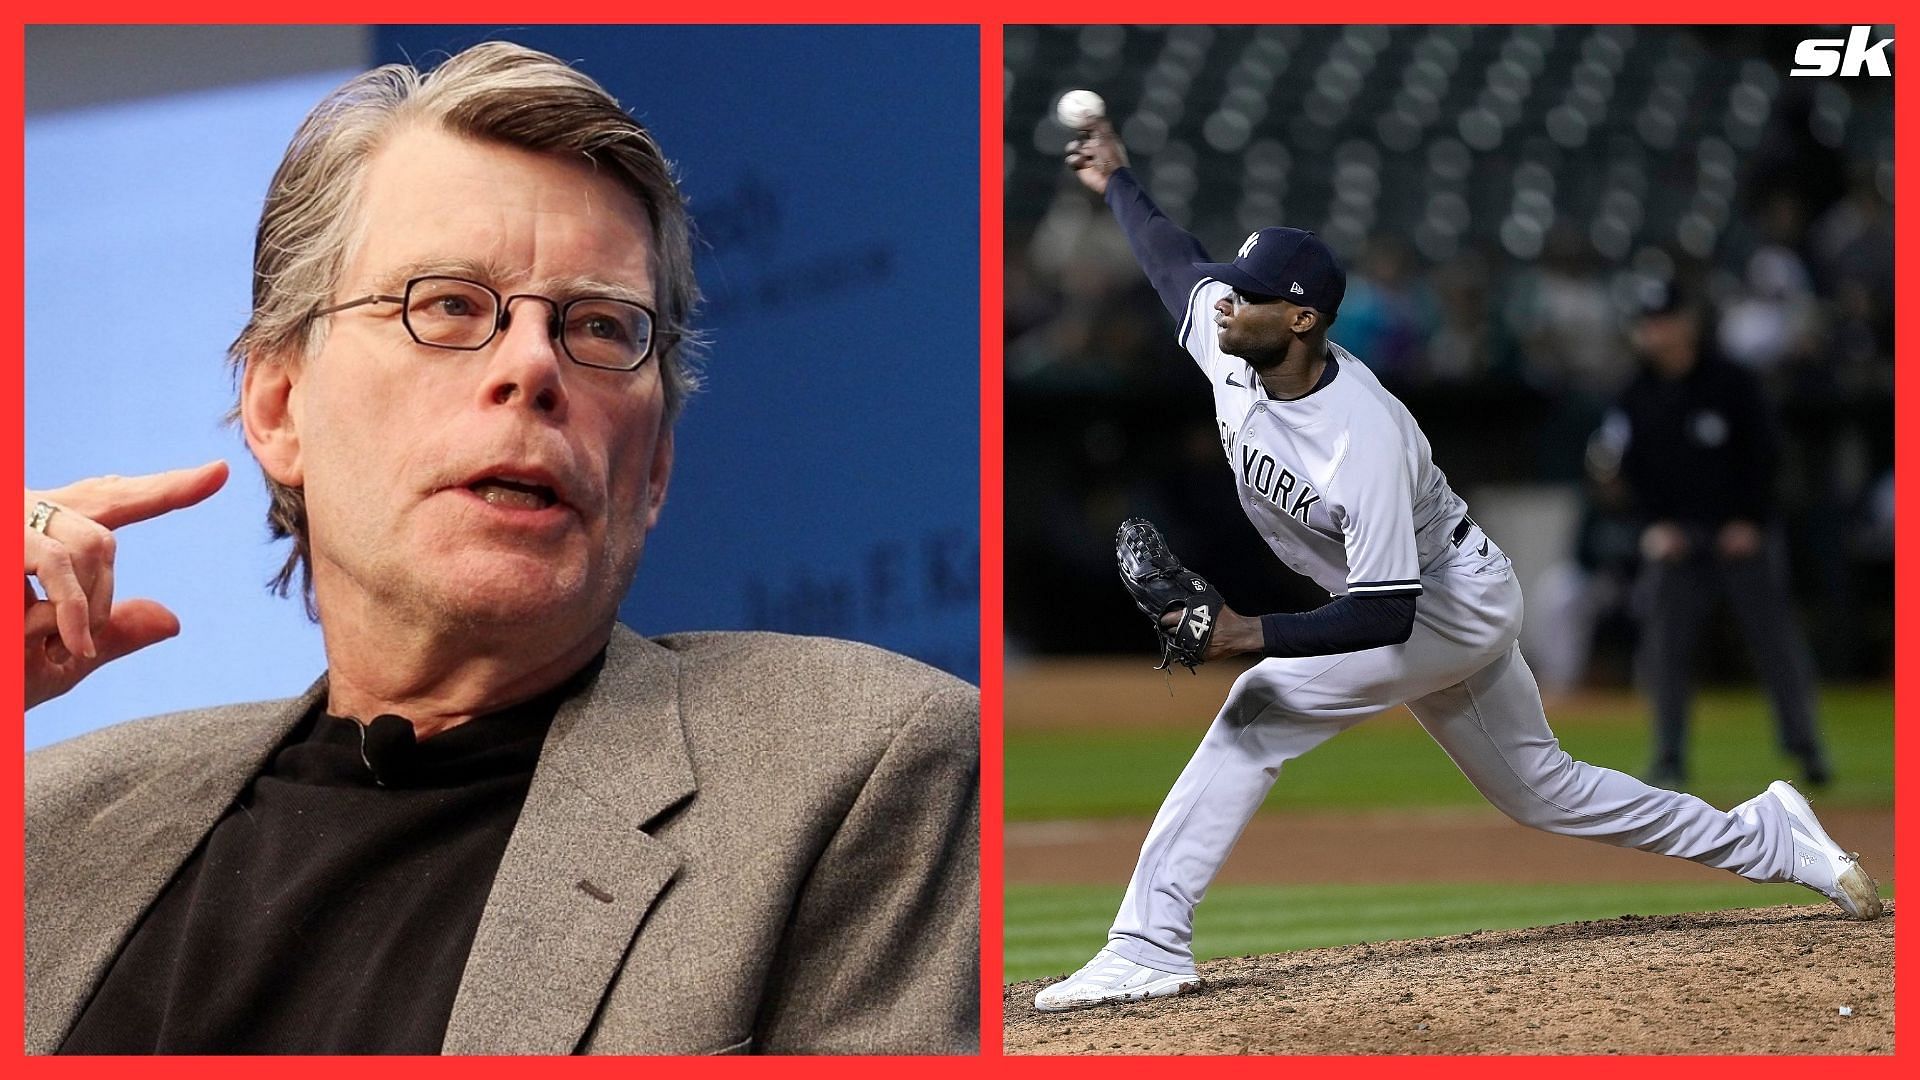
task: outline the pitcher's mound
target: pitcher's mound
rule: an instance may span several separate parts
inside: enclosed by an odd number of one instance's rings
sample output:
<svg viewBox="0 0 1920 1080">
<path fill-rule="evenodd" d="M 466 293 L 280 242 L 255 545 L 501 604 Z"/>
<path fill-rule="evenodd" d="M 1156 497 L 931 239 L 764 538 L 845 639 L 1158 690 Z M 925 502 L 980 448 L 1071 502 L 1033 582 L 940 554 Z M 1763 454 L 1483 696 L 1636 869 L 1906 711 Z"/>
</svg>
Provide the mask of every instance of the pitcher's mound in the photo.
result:
<svg viewBox="0 0 1920 1080">
<path fill-rule="evenodd" d="M 1889 1054 L 1893 1051 L 1893 904 L 1885 917 L 1874 923 L 1848 922 L 1831 907 L 1803 906 L 1619 919 L 1219 960 L 1201 964 L 1202 989 L 1178 997 L 1060 1013 L 1038 1013 L 1030 1002 L 1047 980 L 1010 985 L 1005 996 L 1005 1050 L 1012 1054 Z"/>
</svg>

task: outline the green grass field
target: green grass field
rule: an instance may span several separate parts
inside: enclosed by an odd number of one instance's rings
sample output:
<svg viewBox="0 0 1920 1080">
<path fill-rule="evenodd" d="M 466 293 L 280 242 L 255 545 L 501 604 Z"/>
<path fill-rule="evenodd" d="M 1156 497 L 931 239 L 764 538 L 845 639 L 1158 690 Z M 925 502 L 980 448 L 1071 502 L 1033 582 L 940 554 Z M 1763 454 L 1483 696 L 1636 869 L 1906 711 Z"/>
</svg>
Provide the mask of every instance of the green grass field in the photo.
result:
<svg viewBox="0 0 1920 1080">
<path fill-rule="evenodd" d="M 1005 740 L 1005 812 L 1008 820 L 1151 816 L 1205 730 L 1203 722 L 1191 730 L 1119 728 L 1006 732 Z M 1481 799 L 1404 709 L 1359 724 L 1287 767 L 1262 812 L 1271 813 L 1300 808 L 1376 808 L 1477 805 Z M 1700 696 L 1695 711 L 1689 791 L 1721 806 L 1748 799 L 1770 779 L 1799 777 L 1794 763 L 1776 751 L 1770 716 L 1760 694 L 1711 690 Z M 1889 806 L 1893 799 L 1892 691 L 1878 687 L 1827 689 L 1822 696 L 1820 719 L 1837 782 L 1821 796 L 1822 805 Z M 1649 737 L 1644 713 L 1632 706 L 1552 714 L 1549 718 L 1565 749 L 1581 760 L 1637 774 L 1649 761 Z"/>
<path fill-rule="evenodd" d="M 1195 952 L 1200 959 L 1613 917 L 1810 902 L 1810 894 L 1792 885 L 1755 886 L 1729 878 L 1724 885 L 1407 885 L 1221 886 L 1210 891 L 1196 927 Z M 1151 816 L 1202 732 L 1095 728 L 1083 730 L 1008 731 L 1005 738 L 1006 812 L 1009 820 Z M 1405 711 L 1369 720 L 1288 766 L 1261 813 L 1346 807 L 1360 809 L 1479 805 L 1480 798 Z M 1102 885 L 1008 887 L 1005 909 L 1004 977 L 1009 982 L 1064 973 L 1084 962 L 1103 940 L 1125 882 Z M 1798 777 L 1792 762 L 1776 752 L 1768 709 L 1757 693 L 1710 690 L 1696 703 L 1691 791 L 1722 807 L 1747 799 L 1773 777 Z M 1823 693 L 1820 719 L 1837 782 L 1818 798 L 1821 806 L 1891 807 L 1893 798 L 1893 692 L 1880 688 L 1830 688 Z M 1644 713 L 1623 698 L 1622 705 L 1556 713 L 1551 719 L 1565 749 L 1583 760 L 1635 773 L 1646 764 L 1649 744 Z"/>
</svg>

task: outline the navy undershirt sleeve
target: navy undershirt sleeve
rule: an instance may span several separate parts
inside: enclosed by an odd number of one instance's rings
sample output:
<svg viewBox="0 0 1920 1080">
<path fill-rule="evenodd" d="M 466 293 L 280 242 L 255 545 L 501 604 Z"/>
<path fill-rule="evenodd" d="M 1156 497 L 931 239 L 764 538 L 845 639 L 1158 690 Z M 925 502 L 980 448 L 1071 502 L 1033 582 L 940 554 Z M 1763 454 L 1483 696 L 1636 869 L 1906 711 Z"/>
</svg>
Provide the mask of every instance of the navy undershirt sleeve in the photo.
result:
<svg viewBox="0 0 1920 1080">
<path fill-rule="evenodd" d="M 1193 288 L 1203 277 L 1193 264 L 1208 261 L 1207 252 L 1197 239 L 1165 216 L 1140 185 L 1129 169 L 1121 168 L 1109 177 L 1105 198 L 1116 217 L 1139 263 L 1170 313 L 1178 320 L 1185 318 L 1187 305 Z"/>
<path fill-rule="evenodd" d="M 1411 595 L 1373 596 L 1347 595 L 1308 612 L 1267 614 L 1261 617 L 1266 657 L 1298 657 L 1340 654 L 1402 643 L 1410 637 L 1414 621 L 1415 597 Z"/>
</svg>

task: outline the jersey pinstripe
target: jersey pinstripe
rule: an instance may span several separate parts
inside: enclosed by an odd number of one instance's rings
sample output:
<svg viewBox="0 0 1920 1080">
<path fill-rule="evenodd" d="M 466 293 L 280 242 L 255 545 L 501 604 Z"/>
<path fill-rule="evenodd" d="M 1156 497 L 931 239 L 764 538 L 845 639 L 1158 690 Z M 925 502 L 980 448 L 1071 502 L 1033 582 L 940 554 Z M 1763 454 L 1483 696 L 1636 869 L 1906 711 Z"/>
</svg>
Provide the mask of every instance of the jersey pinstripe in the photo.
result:
<svg viewBox="0 0 1920 1080">
<path fill-rule="evenodd" d="M 1289 401 L 1270 399 L 1249 362 L 1221 351 L 1212 317 L 1213 304 L 1232 292 L 1224 283 L 1204 278 L 1191 289 L 1179 339 L 1211 382 L 1221 443 L 1234 477 L 1243 511 L 1276 556 L 1289 568 L 1315 581 L 1333 595 L 1419 595 L 1431 573 L 1462 556 L 1451 535 L 1468 510 L 1432 461 L 1430 445 L 1407 409 L 1347 350 L 1329 342 L 1330 377 L 1305 397 Z"/>
</svg>

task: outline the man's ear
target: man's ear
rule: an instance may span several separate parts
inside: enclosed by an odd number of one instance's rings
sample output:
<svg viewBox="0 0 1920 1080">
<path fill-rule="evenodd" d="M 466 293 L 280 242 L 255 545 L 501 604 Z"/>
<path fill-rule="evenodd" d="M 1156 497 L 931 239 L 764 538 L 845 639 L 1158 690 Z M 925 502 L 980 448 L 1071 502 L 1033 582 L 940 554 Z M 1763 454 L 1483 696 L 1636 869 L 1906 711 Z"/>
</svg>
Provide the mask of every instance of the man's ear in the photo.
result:
<svg viewBox="0 0 1920 1080">
<path fill-rule="evenodd" d="M 1317 309 L 1306 307 L 1296 307 L 1293 314 L 1292 327 L 1293 332 L 1299 335 L 1305 335 L 1309 333 L 1316 327 L 1323 324 L 1323 317 Z"/>
<path fill-rule="evenodd" d="M 267 476 L 287 487 L 303 487 L 304 475 L 295 407 L 300 371 L 295 361 L 257 351 L 248 356 L 242 380 L 240 411 L 246 441 Z"/>
<path fill-rule="evenodd" d="M 649 497 L 646 526 L 649 531 L 657 524 L 666 496 L 672 468 L 674 449 L 673 429 L 668 426 L 663 429 L 658 440 L 649 476 Z"/>
</svg>

